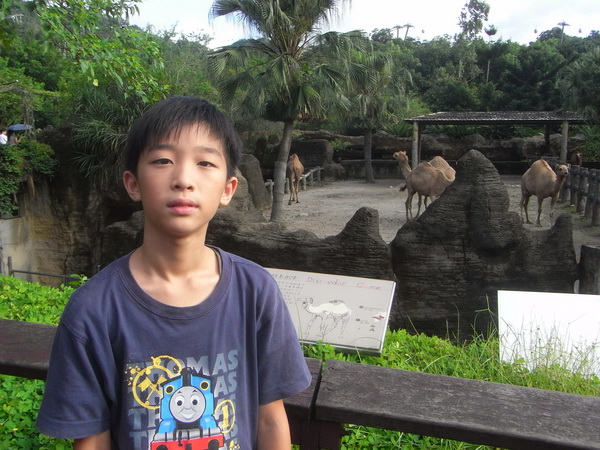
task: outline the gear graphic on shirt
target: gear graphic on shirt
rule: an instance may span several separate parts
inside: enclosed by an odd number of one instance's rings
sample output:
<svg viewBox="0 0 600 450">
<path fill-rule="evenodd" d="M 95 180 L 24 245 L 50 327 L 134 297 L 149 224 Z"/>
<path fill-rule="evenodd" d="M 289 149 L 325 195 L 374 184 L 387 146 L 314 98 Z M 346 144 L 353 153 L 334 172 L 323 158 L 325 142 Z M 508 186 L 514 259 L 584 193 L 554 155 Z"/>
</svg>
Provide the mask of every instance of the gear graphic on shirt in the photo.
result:
<svg viewBox="0 0 600 450">
<path fill-rule="evenodd" d="M 176 359 L 167 355 L 162 355 L 157 357 L 152 357 L 152 365 L 147 366 L 142 368 L 138 367 L 130 369 L 130 379 L 132 386 L 133 395 L 137 403 L 143 407 L 150 410 L 155 410 L 160 408 L 160 401 L 155 401 L 161 397 L 161 392 L 159 386 L 166 380 L 176 377 L 181 371 L 183 367 L 181 363 Z M 169 363 L 173 363 L 175 367 L 174 371 L 168 368 Z"/>
</svg>

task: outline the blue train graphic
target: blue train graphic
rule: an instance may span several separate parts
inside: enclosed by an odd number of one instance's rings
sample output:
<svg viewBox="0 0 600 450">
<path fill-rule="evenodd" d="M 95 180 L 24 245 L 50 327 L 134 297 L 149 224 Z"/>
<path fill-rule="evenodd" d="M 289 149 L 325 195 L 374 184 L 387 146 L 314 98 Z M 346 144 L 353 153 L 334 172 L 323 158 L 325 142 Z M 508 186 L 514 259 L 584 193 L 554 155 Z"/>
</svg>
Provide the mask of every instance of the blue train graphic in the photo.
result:
<svg viewBox="0 0 600 450">
<path fill-rule="evenodd" d="M 224 437 L 214 418 L 214 399 L 211 380 L 192 373 L 191 369 L 184 367 L 180 376 L 165 381 L 161 386 L 163 394 L 160 406 L 160 423 L 151 444 L 151 450 L 216 450 L 224 446 Z"/>
</svg>

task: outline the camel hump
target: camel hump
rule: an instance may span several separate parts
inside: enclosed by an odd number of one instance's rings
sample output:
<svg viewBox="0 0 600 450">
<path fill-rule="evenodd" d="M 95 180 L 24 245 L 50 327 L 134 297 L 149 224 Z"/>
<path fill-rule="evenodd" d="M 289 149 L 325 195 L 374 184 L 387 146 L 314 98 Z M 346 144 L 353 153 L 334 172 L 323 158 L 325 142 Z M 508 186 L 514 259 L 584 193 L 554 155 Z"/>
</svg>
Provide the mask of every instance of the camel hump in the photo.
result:
<svg viewBox="0 0 600 450">
<path fill-rule="evenodd" d="M 551 167 L 547 161 L 543 159 L 541 159 L 536 161 L 532 164 L 532 168 L 535 164 L 536 167 L 540 167 L 541 169 L 542 165 L 545 169 L 552 170 Z"/>
<path fill-rule="evenodd" d="M 289 157 L 287 165 L 287 170 L 288 176 L 292 174 L 296 174 L 294 175 L 299 176 L 304 172 L 304 167 L 296 153 L 292 153 Z"/>
<path fill-rule="evenodd" d="M 456 172 L 444 158 L 440 156 L 436 156 L 429 162 L 432 166 L 442 171 L 447 179 L 454 181 Z"/>
<path fill-rule="evenodd" d="M 424 162 L 421 167 L 425 168 L 429 171 L 433 173 L 437 177 L 441 177 L 447 181 L 451 182 L 454 181 L 455 176 L 454 175 L 454 170 L 448 164 L 448 167 L 452 172 L 447 171 L 437 166 L 431 162 Z"/>
</svg>

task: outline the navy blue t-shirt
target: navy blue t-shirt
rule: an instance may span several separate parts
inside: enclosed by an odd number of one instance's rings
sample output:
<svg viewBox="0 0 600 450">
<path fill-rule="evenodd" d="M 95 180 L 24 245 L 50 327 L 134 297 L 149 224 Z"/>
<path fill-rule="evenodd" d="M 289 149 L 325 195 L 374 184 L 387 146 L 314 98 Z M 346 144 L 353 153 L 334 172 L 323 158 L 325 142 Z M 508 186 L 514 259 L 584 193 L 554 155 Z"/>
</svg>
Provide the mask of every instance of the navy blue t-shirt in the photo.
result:
<svg viewBox="0 0 600 450">
<path fill-rule="evenodd" d="M 189 307 L 173 307 L 157 301 L 146 294 L 135 281 L 129 269 L 129 255 L 118 259 L 93 277 L 73 294 L 64 311 L 56 334 L 44 396 L 37 422 L 38 429 L 44 434 L 62 438 L 84 438 L 110 429 L 114 447 L 124 449 L 185 448 L 185 444 L 216 445 L 226 448 L 252 448 L 256 446 L 258 406 L 298 393 L 308 387 L 310 378 L 291 319 L 276 283 L 268 272 L 254 263 L 216 248 L 222 261 L 221 277 L 212 294 L 200 304 Z"/>
</svg>

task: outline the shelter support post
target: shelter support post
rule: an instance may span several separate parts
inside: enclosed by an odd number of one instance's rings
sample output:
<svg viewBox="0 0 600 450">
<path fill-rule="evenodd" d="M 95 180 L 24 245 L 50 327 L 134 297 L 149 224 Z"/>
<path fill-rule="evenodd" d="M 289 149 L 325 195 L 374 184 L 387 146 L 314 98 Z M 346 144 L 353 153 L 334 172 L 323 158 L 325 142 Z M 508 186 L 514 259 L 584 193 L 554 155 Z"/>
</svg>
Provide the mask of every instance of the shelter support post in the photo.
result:
<svg viewBox="0 0 600 450">
<path fill-rule="evenodd" d="M 568 136 L 569 122 L 565 120 L 565 121 L 562 122 L 562 133 L 561 146 L 560 159 L 560 163 L 566 164 L 567 160 L 567 152 Z"/>
<path fill-rule="evenodd" d="M 421 136 L 419 122 L 415 121 L 413 124 L 413 130 L 412 153 L 412 169 L 416 168 L 420 160 L 420 138 Z"/>
<path fill-rule="evenodd" d="M 551 153 L 550 138 L 550 125 L 546 124 L 544 128 L 544 143 L 545 141 L 543 153 L 546 155 L 550 155 Z"/>
</svg>

